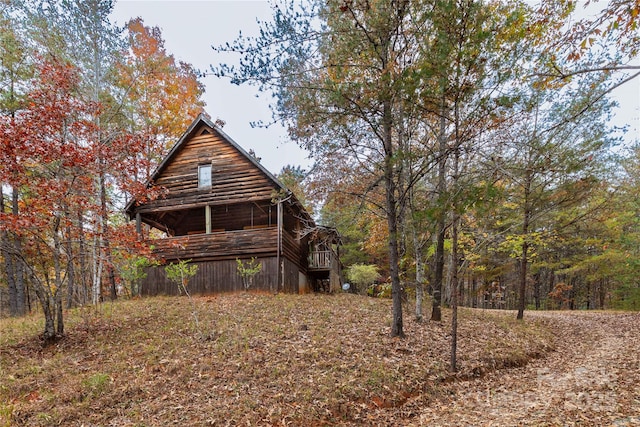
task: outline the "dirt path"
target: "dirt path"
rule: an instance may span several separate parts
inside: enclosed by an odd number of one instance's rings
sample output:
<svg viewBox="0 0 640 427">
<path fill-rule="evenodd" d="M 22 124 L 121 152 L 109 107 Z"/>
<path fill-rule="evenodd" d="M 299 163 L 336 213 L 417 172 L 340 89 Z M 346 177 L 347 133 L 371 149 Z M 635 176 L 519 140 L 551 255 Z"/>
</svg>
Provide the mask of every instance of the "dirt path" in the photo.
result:
<svg viewBox="0 0 640 427">
<path fill-rule="evenodd" d="M 534 361 L 523 367 L 496 371 L 480 379 L 459 382 L 452 386 L 454 392 L 450 400 L 440 402 L 435 406 L 428 408 L 410 425 L 419 426 L 447 425 L 456 426 L 640 426 L 640 314 L 570 313 L 557 313 L 525 313 L 529 316 L 538 316 L 550 322 L 557 334 L 557 351 L 544 358 Z"/>
</svg>

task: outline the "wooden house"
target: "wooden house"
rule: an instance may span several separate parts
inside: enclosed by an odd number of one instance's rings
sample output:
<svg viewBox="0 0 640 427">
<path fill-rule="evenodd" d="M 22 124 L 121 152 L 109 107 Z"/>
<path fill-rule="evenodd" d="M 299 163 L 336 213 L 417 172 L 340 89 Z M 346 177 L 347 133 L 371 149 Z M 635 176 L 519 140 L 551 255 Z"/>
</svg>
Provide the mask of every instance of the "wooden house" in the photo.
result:
<svg viewBox="0 0 640 427">
<path fill-rule="evenodd" d="M 341 272 L 337 252 L 338 237 L 334 230 L 316 226 L 313 219 L 291 192 L 260 164 L 256 158 L 246 152 L 207 117 L 201 114 L 190 126 L 154 172 L 148 185 L 161 188 L 163 195 L 151 201 L 130 200 L 125 210 L 131 220 L 135 220 L 138 233 L 157 236 L 149 241 L 155 255 L 165 263 L 187 260 L 198 265 L 197 275 L 188 283 L 191 292 L 203 294 L 243 290 L 242 280 L 237 270 L 237 259 L 247 261 L 254 257 L 261 263 L 261 271 L 254 277 L 251 289 L 275 292 L 302 293 L 314 290 L 334 291 L 340 288 Z M 142 295 L 177 294 L 178 288 L 165 277 L 164 265 L 149 268 L 147 276 L 141 285 Z"/>
</svg>

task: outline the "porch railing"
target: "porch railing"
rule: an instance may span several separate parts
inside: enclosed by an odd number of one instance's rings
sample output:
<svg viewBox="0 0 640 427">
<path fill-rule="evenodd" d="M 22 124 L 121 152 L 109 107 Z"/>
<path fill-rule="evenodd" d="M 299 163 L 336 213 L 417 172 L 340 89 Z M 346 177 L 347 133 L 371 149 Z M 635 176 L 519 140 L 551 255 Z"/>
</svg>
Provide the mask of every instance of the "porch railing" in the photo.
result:
<svg viewBox="0 0 640 427">
<path fill-rule="evenodd" d="M 333 257 L 333 251 L 312 251 L 309 256 L 309 268 L 314 269 L 330 269 Z"/>
</svg>

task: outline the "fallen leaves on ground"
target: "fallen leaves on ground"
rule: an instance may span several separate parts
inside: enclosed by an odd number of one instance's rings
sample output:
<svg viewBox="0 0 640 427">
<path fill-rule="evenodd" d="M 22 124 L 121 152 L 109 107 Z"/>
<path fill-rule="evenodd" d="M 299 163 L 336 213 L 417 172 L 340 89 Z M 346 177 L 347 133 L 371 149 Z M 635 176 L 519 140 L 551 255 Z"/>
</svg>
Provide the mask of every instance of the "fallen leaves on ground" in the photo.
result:
<svg viewBox="0 0 640 427">
<path fill-rule="evenodd" d="M 67 317 L 67 337 L 43 349 L 36 336 L 16 336 L 10 332 L 0 337 L 0 418 L 18 426 L 73 425 L 134 426 L 191 425 L 479 425 L 520 425 L 532 419 L 533 425 L 555 425 L 553 416 L 568 420 L 558 408 L 570 414 L 605 414 L 602 419 L 615 420 L 624 410 L 638 409 L 637 383 L 638 367 L 634 354 L 627 354 L 629 338 L 637 340 L 638 316 L 597 314 L 581 317 L 571 313 L 531 314 L 525 322 L 516 322 L 514 313 L 461 309 L 459 332 L 459 373 L 449 375 L 450 319 L 446 310 L 444 321 L 418 323 L 405 313 L 405 339 L 390 338 L 391 301 L 350 295 L 276 295 L 239 294 L 195 298 L 201 330 L 194 330 L 190 302 L 185 298 L 153 298 L 107 304 L 100 315 L 87 315 L 86 311 L 70 312 Z M 604 350 L 598 357 L 594 348 L 601 344 L 610 345 L 617 356 Z M 610 336 L 619 322 L 628 335 Z M 587 364 L 576 361 L 585 354 L 593 355 Z M 599 387 L 601 395 L 591 394 L 589 387 Z M 630 377 L 622 375 L 624 369 L 635 371 Z M 624 364 L 610 371 L 612 362 Z M 584 402 L 588 403 L 591 412 L 584 412 Z M 8 328 L 17 331 L 24 335 L 24 328 Z"/>
<path fill-rule="evenodd" d="M 525 315 L 529 318 L 545 322 L 554 333 L 557 349 L 544 357 L 517 368 L 491 372 L 479 381 L 461 381 L 452 384 L 450 398 L 442 400 L 438 404 L 424 408 L 421 414 L 409 425 L 474 426 L 640 426 L 640 313 L 574 312 L 532 312 Z"/>
</svg>

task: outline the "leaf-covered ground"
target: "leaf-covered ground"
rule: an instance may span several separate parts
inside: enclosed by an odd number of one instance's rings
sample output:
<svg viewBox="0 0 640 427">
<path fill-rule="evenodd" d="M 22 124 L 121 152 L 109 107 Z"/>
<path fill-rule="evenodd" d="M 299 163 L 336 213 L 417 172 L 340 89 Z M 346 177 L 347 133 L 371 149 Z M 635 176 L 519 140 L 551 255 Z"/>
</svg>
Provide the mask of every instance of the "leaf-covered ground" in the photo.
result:
<svg viewBox="0 0 640 427">
<path fill-rule="evenodd" d="M 36 336 L 42 322 L 36 317 L 0 321 L 0 425 L 33 426 L 296 425 L 572 425 L 603 425 L 634 425 L 639 410 L 638 315 L 552 313 L 536 315 L 529 312 L 525 323 L 513 321 L 513 313 L 477 310 L 460 310 L 459 374 L 447 373 L 450 341 L 448 311 L 442 323 L 416 323 L 407 312 L 405 316 L 405 340 L 389 338 L 390 301 L 349 295 L 269 295 L 239 294 L 195 299 L 200 329 L 195 331 L 191 304 L 187 298 L 153 298 L 102 305 L 99 314 L 87 309 L 67 313 L 67 337 L 44 349 Z"/>
<path fill-rule="evenodd" d="M 546 322 L 555 333 L 557 349 L 545 357 L 518 368 L 491 372 L 479 381 L 463 381 L 452 384 L 450 397 L 424 409 L 418 418 L 408 425 L 505 426 L 640 426 L 640 313 L 569 312 L 526 312 L 527 317 Z"/>
</svg>

